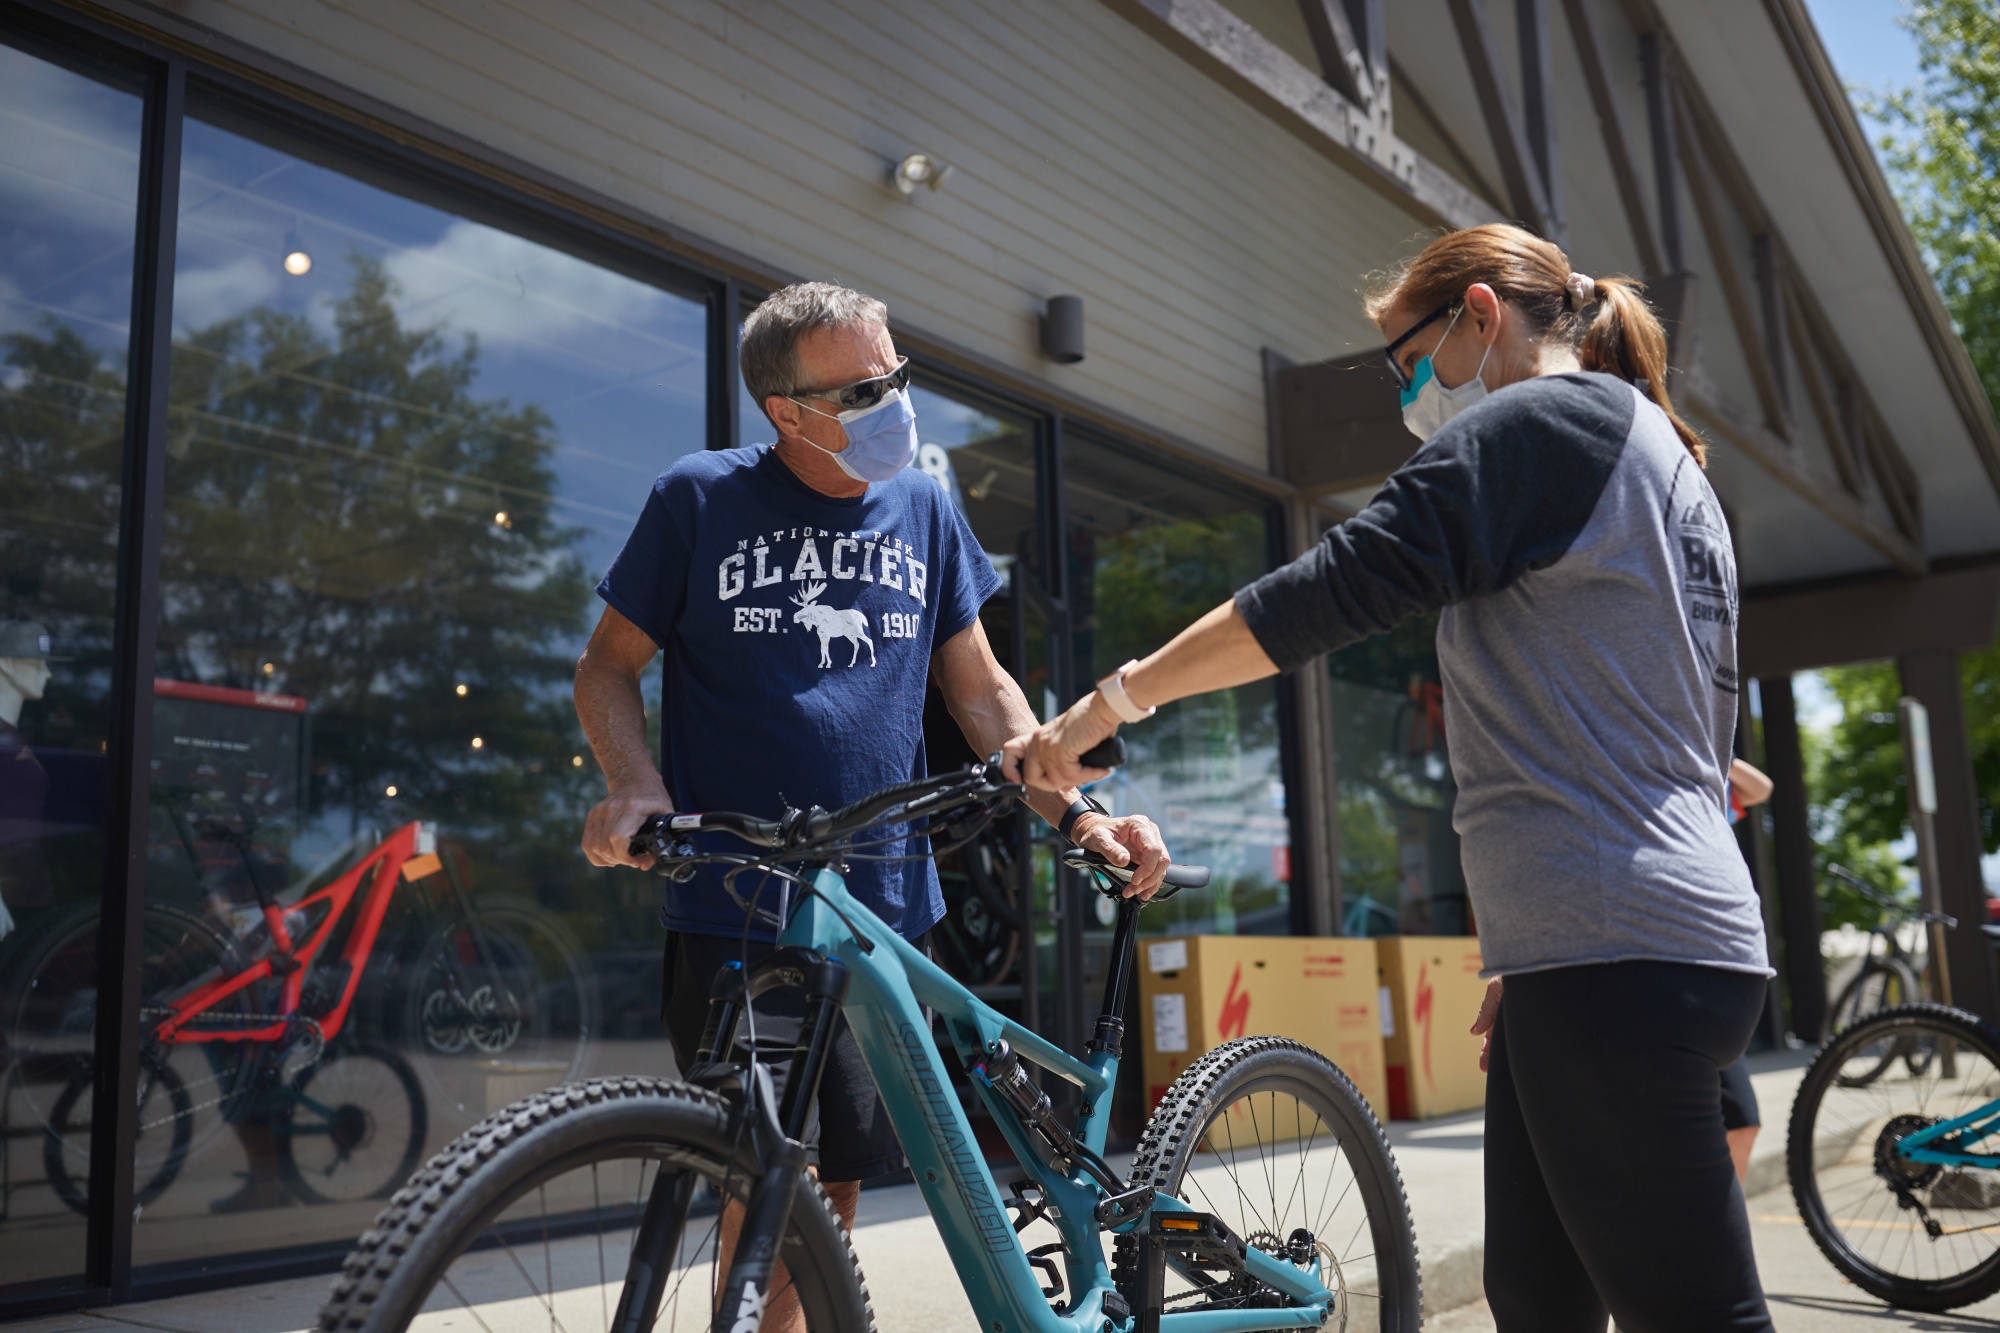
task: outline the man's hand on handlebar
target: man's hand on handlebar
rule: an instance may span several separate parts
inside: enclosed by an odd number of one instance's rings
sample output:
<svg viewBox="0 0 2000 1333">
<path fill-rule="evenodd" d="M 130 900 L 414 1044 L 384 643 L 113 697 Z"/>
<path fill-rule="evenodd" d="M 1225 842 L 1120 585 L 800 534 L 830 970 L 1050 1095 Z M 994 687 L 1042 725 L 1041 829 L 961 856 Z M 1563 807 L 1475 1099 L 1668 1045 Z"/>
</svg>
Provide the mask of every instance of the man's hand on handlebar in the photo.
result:
<svg viewBox="0 0 2000 1333">
<path fill-rule="evenodd" d="M 1118 721 L 1095 688 L 1064 713 L 1033 731 L 1011 739 L 1003 747 L 1003 771 L 1009 779 L 1040 790 L 1059 791 L 1107 777 L 1110 769 L 1083 766 L 1078 758 L 1117 732 Z"/>
<path fill-rule="evenodd" d="M 675 811 L 673 803 L 662 785 L 653 789 L 630 794 L 614 794 L 599 803 L 589 812 L 581 842 L 582 850 L 594 866 L 628 866 L 644 870 L 652 869 L 655 858 L 651 853 L 632 854 L 629 844 L 648 816 Z"/>
<path fill-rule="evenodd" d="M 1123 896 L 1150 899 L 1162 884 L 1170 859 L 1160 831 L 1153 821 L 1143 816 L 1119 817 L 1091 813 L 1080 816 L 1071 830 L 1076 845 L 1099 853 L 1116 866 L 1136 865 L 1133 879 L 1123 889 Z"/>
</svg>

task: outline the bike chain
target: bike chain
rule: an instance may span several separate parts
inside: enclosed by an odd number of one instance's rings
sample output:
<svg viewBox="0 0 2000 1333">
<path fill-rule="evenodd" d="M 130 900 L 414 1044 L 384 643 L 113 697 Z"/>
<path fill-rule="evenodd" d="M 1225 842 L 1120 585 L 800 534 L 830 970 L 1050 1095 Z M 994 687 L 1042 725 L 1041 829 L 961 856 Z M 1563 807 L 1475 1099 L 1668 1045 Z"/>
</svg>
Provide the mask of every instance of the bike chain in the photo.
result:
<svg viewBox="0 0 2000 1333">
<path fill-rule="evenodd" d="M 199 1111 L 222 1104 L 236 1094 L 230 1090 L 204 1101 L 194 1103 L 184 1112 L 176 1112 L 158 1119 L 141 1123 L 138 1128 L 142 1132 L 158 1128 L 182 1118 L 191 1118 Z M 197 1017 L 207 1020 L 224 1020 L 239 1024 L 290 1022 L 294 1016 L 205 1012 Z M 183 1082 L 183 1088 L 191 1093 L 201 1088 L 222 1082 L 229 1075 L 213 1073 L 201 1079 Z M 175 1011 L 170 1009 L 142 1007 L 138 1013 L 142 1021 L 172 1016 Z"/>
</svg>

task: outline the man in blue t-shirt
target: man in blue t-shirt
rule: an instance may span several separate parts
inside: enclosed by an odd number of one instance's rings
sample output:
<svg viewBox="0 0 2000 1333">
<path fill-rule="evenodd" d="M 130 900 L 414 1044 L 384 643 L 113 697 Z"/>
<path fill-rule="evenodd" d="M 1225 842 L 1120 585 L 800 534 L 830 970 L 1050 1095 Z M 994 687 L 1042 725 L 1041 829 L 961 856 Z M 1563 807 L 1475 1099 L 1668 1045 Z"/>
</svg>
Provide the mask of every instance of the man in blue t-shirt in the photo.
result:
<svg viewBox="0 0 2000 1333">
<path fill-rule="evenodd" d="M 657 479 L 632 536 L 597 590 L 607 605 L 575 675 L 576 709 L 607 779 L 608 797 L 590 812 L 581 845 L 594 865 L 649 865 L 627 854 L 630 837 L 649 814 L 673 810 L 736 810 L 770 818 L 785 805 L 833 807 L 927 772 L 922 725 L 927 683 L 933 679 L 975 753 L 988 754 L 1037 723 L 1019 685 L 995 661 L 977 613 L 1002 584 L 949 495 L 911 462 L 918 446 L 905 359 L 896 354 L 881 301 L 830 284 L 803 283 L 775 292 L 745 320 L 740 357 L 745 383 L 778 432 L 777 444 L 688 455 Z M 742 953 L 745 914 L 722 886 L 720 868 L 704 867 L 690 883 L 667 885 L 663 919 L 669 930 L 664 1018 L 682 1060 L 693 1054 L 716 968 Z M 843 1026 L 821 1087 L 820 1173 L 844 1221 L 851 1223 L 859 1179 L 897 1168 L 901 1157 L 853 1039 Z M 903 827 L 880 853 L 910 860 L 854 862 L 846 874 L 851 891 L 908 939 L 919 940 L 945 911 L 925 838 Z M 1077 843 L 1140 866 L 1134 890 L 1150 894 L 1165 871 L 1167 852 L 1151 821 L 1097 812 L 1074 790 L 1030 793 L 1028 804 Z M 663 651 L 663 762 L 656 768 L 648 746 L 639 675 Z M 769 931 L 752 931 L 753 952 L 768 947 Z M 759 1047 L 771 1030 L 759 1005 Z"/>
</svg>

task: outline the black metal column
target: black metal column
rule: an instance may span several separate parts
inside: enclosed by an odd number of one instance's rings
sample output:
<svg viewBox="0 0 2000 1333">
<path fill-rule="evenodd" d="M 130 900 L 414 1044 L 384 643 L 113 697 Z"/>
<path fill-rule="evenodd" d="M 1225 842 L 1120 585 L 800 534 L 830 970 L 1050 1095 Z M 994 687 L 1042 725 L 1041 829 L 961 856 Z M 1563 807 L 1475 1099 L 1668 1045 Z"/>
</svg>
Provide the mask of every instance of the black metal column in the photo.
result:
<svg viewBox="0 0 2000 1333">
<path fill-rule="evenodd" d="M 740 439 L 740 376 L 738 331 L 740 323 L 741 289 L 734 278 L 718 282 L 711 290 L 708 318 L 709 326 L 707 405 L 707 447 L 712 450 L 734 448 Z"/>
<path fill-rule="evenodd" d="M 87 1262 L 90 1281 L 123 1300 L 130 1283 L 134 1221 L 134 1164 L 140 1028 L 138 1013 L 148 824 L 152 713 L 164 493 L 173 291 L 186 67 L 173 60 L 163 66 L 148 89 L 143 136 L 122 484 L 111 718 L 107 747 L 107 813 L 97 1012 L 95 1106 L 117 1108 L 94 1118 Z"/>
<path fill-rule="evenodd" d="M 1938 806 L 1934 824 L 1943 912 L 1958 918 L 1960 927 L 1947 934 L 1947 951 L 1954 1003 L 1991 1021 L 2000 1021 L 2000 984 L 1996 984 L 1993 949 L 1979 929 L 1987 912 L 1980 865 L 1982 847 L 1978 824 L 1972 761 L 1956 653 L 1938 651 L 1905 655 L 1896 659 L 1904 692 L 1924 704 L 1929 716 Z"/>
<path fill-rule="evenodd" d="M 1764 820 L 1768 811 L 1761 807 L 1750 807 L 1735 829 L 1737 840 L 1759 898 L 1767 942 L 1767 960 L 1776 969 L 1779 957 L 1778 934 L 1780 916 L 1764 853 Z M 1782 1045 L 1785 1031 L 1782 999 L 1778 981 L 1775 977 L 1767 990 L 1764 1016 L 1759 1025 L 1762 1039 L 1774 1047 Z M 1761 758 L 1756 752 L 1754 730 L 1746 691 L 1739 707 L 1735 754 L 1746 762 L 1757 766 Z"/>
<path fill-rule="evenodd" d="M 1820 925 L 1812 841 L 1808 821 L 1808 791 L 1790 676 L 1760 679 L 1766 757 L 1774 789 L 1770 803 L 1774 832 L 1774 850 L 1783 947 L 1781 971 L 1790 1003 L 1791 1031 L 1805 1042 L 1818 1042 L 1825 1025 L 1827 1010 L 1826 984 L 1820 949 Z"/>
</svg>

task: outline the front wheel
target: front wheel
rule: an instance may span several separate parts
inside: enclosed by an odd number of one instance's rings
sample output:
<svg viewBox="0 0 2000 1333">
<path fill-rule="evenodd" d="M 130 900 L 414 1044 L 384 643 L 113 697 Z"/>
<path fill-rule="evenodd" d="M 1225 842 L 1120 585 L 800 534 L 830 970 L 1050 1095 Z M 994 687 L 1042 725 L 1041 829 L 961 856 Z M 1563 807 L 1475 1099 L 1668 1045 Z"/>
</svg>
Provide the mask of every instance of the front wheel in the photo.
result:
<svg viewBox="0 0 2000 1333">
<path fill-rule="evenodd" d="M 1922 1003 L 1887 1010 L 1837 1035 L 1818 1053 L 1801 1082 L 1790 1120 L 1786 1159 L 1793 1193 L 1808 1232 L 1834 1268 L 1864 1291 L 1899 1308 L 1937 1313 L 1970 1305 L 2000 1291 L 2000 1169 L 1917 1160 L 1898 1145 L 1930 1125 L 1971 1114 L 2000 1098 L 2000 1032 L 1968 1012 Z M 1983 1154 L 1994 1152 L 1993 1141 L 1961 1142 L 1935 1140 L 1938 1149 Z"/>
<path fill-rule="evenodd" d="M 1310 1251 L 1336 1301 L 1323 1328 L 1348 1332 L 1415 1333 L 1421 1318 L 1421 1272 L 1414 1230 L 1400 1174 L 1379 1123 L 1348 1077 L 1316 1051 L 1288 1039 L 1263 1036 L 1233 1040 L 1206 1054 L 1181 1074 L 1154 1112 L 1135 1156 L 1129 1184 L 1150 1185 L 1218 1218 L 1251 1244 L 1275 1253 Z M 1200 1284 L 1169 1268 L 1158 1289 L 1140 1293 L 1137 1241 L 1120 1236 L 1115 1250 L 1119 1285 L 1140 1307 L 1175 1312 L 1230 1308 L 1263 1300 L 1267 1293 L 1238 1291 L 1234 1284 Z"/>
<path fill-rule="evenodd" d="M 710 1329 L 718 1280 L 719 1199 L 745 1202 L 762 1169 L 749 1140 L 720 1097 L 656 1077 L 625 1077 L 562 1086 L 510 1106 L 476 1125 L 440 1152 L 390 1201 L 349 1255 L 318 1320 L 321 1333 L 401 1333 L 423 1312 L 425 1328 L 560 1328 L 570 1333 L 634 1327 L 681 1333 Z M 811 1333 L 867 1333 L 875 1327 L 854 1253 L 823 1192 L 810 1178 L 801 1184 L 779 1252 L 788 1276 L 770 1293 L 765 1320 L 774 1328 L 798 1311 Z"/>
</svg>

